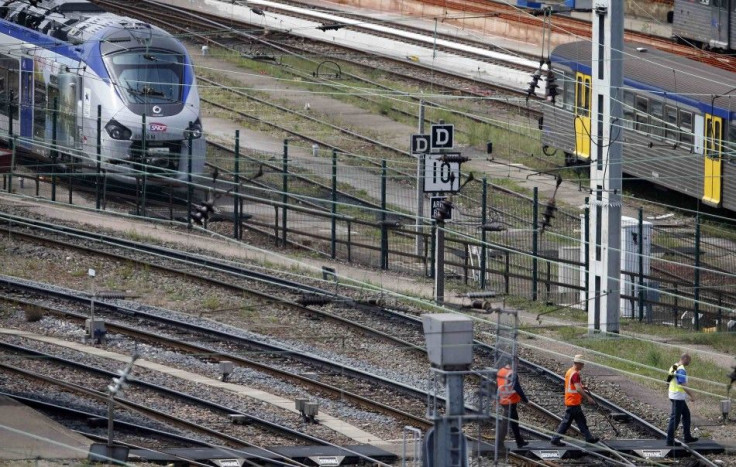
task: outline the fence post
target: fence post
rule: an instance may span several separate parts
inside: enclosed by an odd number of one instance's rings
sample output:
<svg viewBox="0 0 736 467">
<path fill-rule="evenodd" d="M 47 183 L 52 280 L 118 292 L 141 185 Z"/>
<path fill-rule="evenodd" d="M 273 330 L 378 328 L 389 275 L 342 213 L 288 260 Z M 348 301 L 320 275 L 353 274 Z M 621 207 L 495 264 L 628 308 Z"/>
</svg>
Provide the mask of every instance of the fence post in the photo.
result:
<svg viewBox="0 0 736 467">
<path fill-rule="evenodd" d="M 550 261 L 546 261 L 546 280 L 545 289 L 546 293 L 545 304 L 549 305 L 553 303 L 550 301 L 551 289 L 551 263 Z"/>
<path fill-rule="evenodd" d="M 351 252 L 352 254 L 351 237 L 351 221 L 349 220 L 345 223 L 347 223 L 347 257 L 348 263 L 352 263 L 352 259 Z"/>
<path fill-rule="evenodd" d="M 233 233 L 234 239 L 238 240 L 240 239 L 241 219 L 241 214 L 239 209 L 240 175 L 240 133 L 239 129 L 235 129 L 234 154 L 234 177 L 233 216 Z"/>
<path fill-rule="evenodd" d="M 590 216 L 589 197 L 585 197 L 584 224 L 584 272 L 584 282 L 585 286 L 584 297 L 585 298 L 584 307 L 585 312 L 587 313 L 589 309 L 589 302 L 590 298 L 589 293 L 589 271 L 590 265 L 589 261 L 590 245 L 590 230 L 589 226 Z"/>
<path fill-rule="evenodd" d="M 464 283 L 466 286 L 468 282 L 469 270 L 470 251 L 470 247 L 469 243 L 464 243 Z"/>
<path fill-rule="evenodd" d="M 696 214 L 695 235 L 694 281 L 694 321 L 696 330 L 700 329 L 699 315 L 700 305 L 699 307 L 700 293 L 700 238 L 701 234 L 699 213 Z"/>
<path fill-rule="evenodd" d="M 52 201 L 56 201 L 56 165 L 58 157 L 57 140 L 57 120 L 58 98 L 55 97 L 53 101 L 52 126 L 52 142 L 51 157 L 52 163 L 51 167 L 52 171 L 52 184 L 51 197 Z"/>
<path fill-rule="evenodd" d="M 431 248 L 429 252 L 431 256 L 430 267 L 430 272 L 429 277 L 434 279 L 435 275 L 435 263 L 436 241 L 436 236 L 437 222 L 433 219 L 431 230 Z"/>
<path fill-rule="evenodd" d="M 100 210 L 101 206 L 101 189 L 100 191 L 101 180 L 101 120 L 102 105 L 98 105 L 97 111 L 96 134 L 97 141 L 96 144 L 96 191 L 95 189 L 96 197 L 96 210 Z"/>
<path fill-rule="evenodd" d="M 187 186 L 187 225 L 188 229 L 192 229 L 192 219 L 191 215 L 192 209 L 192 166 L 193 144 L 193 135 L 191 131 L 188 134 L 188 151 Z"/>
<path fill-rule="evenodd" d="M 485 290 L 486 286 L 486 266 L 487 268 L 486 259 L 487 255 L 486 236 L 486 231 L 485 227 L 487 223 L 487 179 L 485 176 L 482 181 L 482 194 L 481 233 L 481 242 L 480 275 L 480 286 L 481 290 Z"/>
<path fill-rule="evenodd" d="M 678 316 L 679 312 L 678 307 L 678 292 L 677 283 L 674 283 L 674 304 L 673 308 L 674 318 L 674 327 L 677 328 L 678 326 Z"/>
<path fill-rule="evenodd" d="M 331 221 L 331 255 L 332 259 L 336 259 L 336 237 L 337 233 L 336 225 L 337 203 L 337 150 L 333 148 L 332 155 L 332 205 L 331 214 L 332 212 Z"/>
<path fill-rule="evenodd" d="M 532 225 L 532 301 L 536 301 L 538 298 L 538 203 L 538 187 L 534 187 L 533 192 L 533 202 Z"/>
<path fill-rule="evenodd" d="M 638 297 L 639 321 L 643 322 L 645 293 L 644 286 L 644 273 L 643 269 L 644 265 L 643 250 L 644 239 L 643 238 L 643 209 L 640 207 L 638 211 L 638 258 L 639 278 Z"/>
<path fill-rule="evenodd" d="M 504 273 L 505 287 L 504 289 L 507 296 L 510 292 L 510 253 L 509 251 L 505 251 L 505 268 Z"/>
<path fill-rule="evenodd" d="M 386 160 L 384 158 L 381 163 L 381 270 L 388 270 L 388 232 L 386 223 L 387 221 L 386 215 L 387 203 L 387 188 L 386 186 L 387 170 Z"/>
<path fill-rule="evenodd" d="M 10 171 L 8 179 L 8 193 L 12 195 L 13 189 L 12 190 L 13 181 L 13 173 L 15 165 L 16 157 L 16 145 L 15 136 L 11 134 L 10 140 L 11 158 L 11 162 Z M 12 122 L 12 116 L 9 121 Z M 12 123 L 11 126 L 12 128 Z"/>
<path fill-rule="evenodd" d="M 282 199 L 283 206 L 282 207 L 282 237 L 281 244 L 284 248 L 287 243 L 287 215 L 288 193 L 288 139 L 284 139 L 283 158 L 283 162 Z"/>
<path fill-rule="evenodd" d="M 143 216 L 146 217 L 147 213 L 146 205 L 147 203 L 147 162 L 146 157 L 147 145 L 146 139 L 147 135 L 146 120 L 146 115 L 144 112 L 142 115 L 142 136 L 141 141 L 142 147 L 141 154 L 143 173 L 142 193 L 141 210 Z"/>
</svg>

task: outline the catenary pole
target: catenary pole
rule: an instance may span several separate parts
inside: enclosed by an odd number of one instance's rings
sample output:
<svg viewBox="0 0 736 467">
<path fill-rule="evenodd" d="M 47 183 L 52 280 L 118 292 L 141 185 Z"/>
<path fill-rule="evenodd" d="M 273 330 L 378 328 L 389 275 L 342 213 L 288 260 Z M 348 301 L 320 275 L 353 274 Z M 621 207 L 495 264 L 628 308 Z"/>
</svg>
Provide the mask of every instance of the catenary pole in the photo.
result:
<svg viewBox="0 0 736 467">
<path fill-rule="evenodd" d="M 590 133 L 591 137 L 590 166 L 591 209 L 589 232 L 593 233 L 590 239 L 592 246 L 589 250 L 590 277 L 588 283 L 588 295 L 593 299 L 593 307 L 589 308 L 588 319 L 589 332 L 619 332 L 620 300 L 620 250 L 622 166 L 622 147 L 620 137 L 622 133 L 621 111 L 623 76 L 622 58 L 624 5 L 620 0 L 594 0 L 592 15 L 593 29 L 592 52 L 592 76 Z"/>
</svg>

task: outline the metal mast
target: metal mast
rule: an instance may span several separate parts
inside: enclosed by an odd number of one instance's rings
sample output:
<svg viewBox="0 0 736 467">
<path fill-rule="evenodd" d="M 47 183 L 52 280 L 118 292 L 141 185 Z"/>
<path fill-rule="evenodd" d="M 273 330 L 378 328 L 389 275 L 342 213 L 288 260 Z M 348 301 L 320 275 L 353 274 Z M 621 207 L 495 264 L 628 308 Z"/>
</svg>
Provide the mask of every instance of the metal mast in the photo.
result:
<svg viewBox="0 0 736 467">
<path fill-rule="evenodd" d="M 590 332 L 619 332 L 620 278 L 622 159 L 621 135 L 622 129 L 623 71 L 622 67 L 624 2 L 617 0 L 594 0 L 592 17 L 593 27 L 592 51 L 591 154 L 590 181 L 591 185 L 589 237 L 589 268 L 588 295 L 593 301 L 593 306 L 589 307 L 588 326 Z"/>
</svg>

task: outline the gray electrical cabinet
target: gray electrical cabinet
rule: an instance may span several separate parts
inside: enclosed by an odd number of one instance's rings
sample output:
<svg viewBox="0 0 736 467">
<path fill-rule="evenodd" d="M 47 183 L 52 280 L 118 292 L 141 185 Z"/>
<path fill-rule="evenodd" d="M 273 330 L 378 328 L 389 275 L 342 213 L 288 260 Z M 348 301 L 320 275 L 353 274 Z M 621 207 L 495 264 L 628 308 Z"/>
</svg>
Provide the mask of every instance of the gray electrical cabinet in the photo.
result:
<svg viewBox="0 0 736 467">
<path fill-rule="evenodd" d="M 423 326 L 429 359 L 432 366 L 446 370 L 455 369 L 468 366 L 472 363 L 473 357 L 472 347 L 473 343 L 473 322 L 469 317 L 451 313 L 442 313 L 438 314 L 422 314 Z"/>
</svg>

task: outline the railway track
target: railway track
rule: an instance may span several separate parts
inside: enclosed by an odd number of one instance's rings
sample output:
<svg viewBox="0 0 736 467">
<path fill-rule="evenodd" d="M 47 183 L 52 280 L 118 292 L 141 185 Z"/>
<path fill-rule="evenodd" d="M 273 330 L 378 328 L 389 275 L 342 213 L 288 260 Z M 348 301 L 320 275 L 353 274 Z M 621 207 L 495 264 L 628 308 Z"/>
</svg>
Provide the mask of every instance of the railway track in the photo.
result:
<svg viewBox="0 0 736 467">
<path fill-rule="evenodd" d="M 414 346 L 419 347 L 422 338 L 421 333 L 421 329 L 417 319 L 409 315 L 402 316 L 394 314 L 391 321 L 378 315 L 381 313 L 387 313 L 387 308 L 383 307 L 379 307 L 369 314 L 374 318 L 370 321 L 388 321 L 382 325 L 385 328 L 389 327 L 394 329 L 394 333 L 399 332 L 405 336 L 412 328 L 415 336 L 413 339 L 417 342 Z M 555 399 L 554 394 L 560 390 L 554 388 L 555 384 L 559 389 L 559 377 L 556 377 L 557 382 L 550 388 L 549 386 L 532 392 L 534 400 L 548 400 L 551 402 L 547 410 L 553 413 L 561 413 L 560 408 L 552 402 Z M 525 380 L 530 378 L 537 379 L 538 375 L 543 374 L 545 371 L 535 367 L 527 367 L 525 366 L 521 373 L 525 375 Z M 534 422 L 546 425 L 547 430 L 552 430 L 558 421 L 548 417 L 546 422 Z M 346 320 L 351 321 L 359 319 L 360 315 L 364 317 L 370 313 L 360 310 L 356 310 L 353 312 L 345 312 L 351 313 L 356 317 Z M 213 351 L 209 349 L 198 348 L 200 349 L 190 349 L 190 352 L 194 352 L 199 354 Z M 82 296 L 81 301 L 85 307 L 89 300 L 89 296 Z M 86 311 L 80 313 L 80 320 L 87 316 Z M 596 423 L 601 423 L 605 421 L 601 418 L 599 422 L 591 421 L 591 425 L 596 426 Z M 137 311 L 129 311 L 124 313 L 129 314 L 138 313 Z M 405 322 L 400 328 L 396 325 L 400 322 Z M 370 328 L 377 328 L 378 326 L 372 323 Z M 230 354 L 221 358 L 231 359 Z M 548 377 L 551 378 L 552 373 L 547 370 Z M 418 354 L 422 352 L 418 347 L 416 351 Z M 525 383 L 530 386 L 530 380 Z M 489 348 L 486 352 L 493 352 Z M 407 345 L 404 337 L 404 345 Z M 528 418 L 524 414 L 522 418 Z M 282 352 L 280 349 L 275 352 Z M 590 419 L 595 419 L 592 415 Z M 641 430 L 638 435 L 641 436 Z"/>
<path fill-rule="evenodd" d="M 305 428 L 313 433 L 321 430 L 309 430 L 311 426 L 279 417 L 275 411 L 267 416 L 273 419 L 281 419 L 281 423 L 261 417 L 253 411 L 252 403 L 246 410 L 175 389 L 167 385 L 177 381 L 153 382 L 146 381 L 152 376 L 145 370 L 146 375 L 127 378 L 131 388 L 126 390 L 123 398 L 115 398 L 121 406 L 163 421 L 168 426 L 180 426 L 189 431 L 202 433 L 206 436 L 227 443 L 232 447 L 263 447 L 247 440 L 263 438 L 259 430 L 276 435 L 269 445 L 332 445 L 349 441 L 333 434 L 331 438 L 321 438 L 304 432 Z M 106 387 L 112 377 L 119 376 L 116 372 L 90 365 L 88 360 L 81 362 L 15 344 L 0 342 L 5 357 L 2 364 L 3 368 L 23 375 L 28 378 L 38 378 L 51 384 L 63 385 L 72 390 L 82 387 Z M 231 423 L 230 416 L 244 416 L 246 428 Z M 93 392 L 93 396 L 107 403 L 108 394 Z M 231 404 L 235 401 L 240 408 L 244 405 L 242 399 L 230 396 Z M 145 408 L 132 401 L 146 400 Z M 192 438 L 185 438 L 184 442 L 190 443 Z M 17 364 L 26 362 L 22 369 Z M 197 418 L 195 423 L 186 419 Z M 328 429 L 321 435 L 330 434 Z M 58 380 L 58 376 L 63 376 L 63 381 Z M 254 432 L 248 433 L 255 426 Z"/>
</svg>

